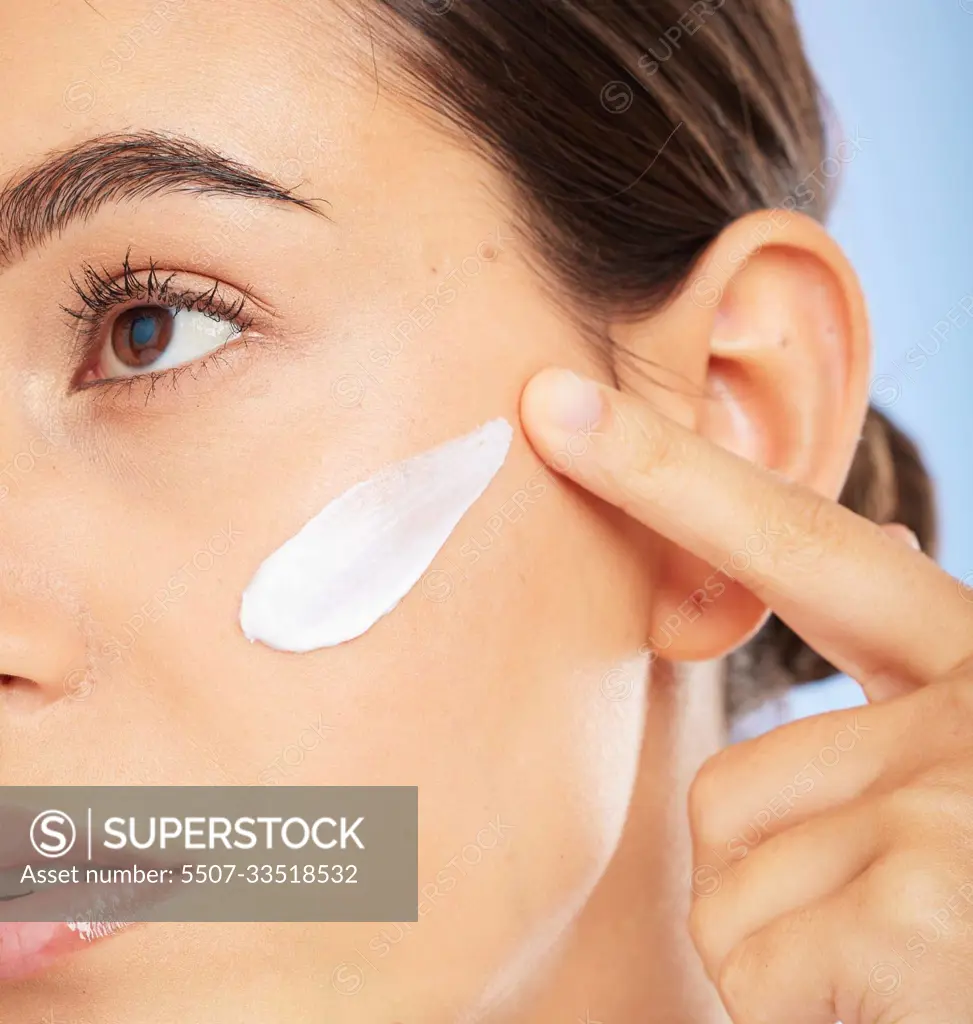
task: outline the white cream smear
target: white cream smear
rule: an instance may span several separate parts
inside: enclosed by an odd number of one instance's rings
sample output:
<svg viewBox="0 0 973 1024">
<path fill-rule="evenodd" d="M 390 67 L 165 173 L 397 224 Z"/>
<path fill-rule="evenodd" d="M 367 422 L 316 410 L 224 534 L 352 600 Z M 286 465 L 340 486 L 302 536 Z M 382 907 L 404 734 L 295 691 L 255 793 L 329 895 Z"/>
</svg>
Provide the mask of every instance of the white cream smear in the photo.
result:
<svg viewBox="0 0 973 1024">
<path fill-rule="evenodd" d="M 246 637 L 282 651 L 301 653 L 336 645 L 362 635 L 387 613 L 416 585 L 468 509 L 481 496 L 506 459 L 514 432 L 509 423 L 500 417 L 459 438 L 388 467 L 339 495 L 261 564 L 243 594 L 239 621 Z"/>
</svg>

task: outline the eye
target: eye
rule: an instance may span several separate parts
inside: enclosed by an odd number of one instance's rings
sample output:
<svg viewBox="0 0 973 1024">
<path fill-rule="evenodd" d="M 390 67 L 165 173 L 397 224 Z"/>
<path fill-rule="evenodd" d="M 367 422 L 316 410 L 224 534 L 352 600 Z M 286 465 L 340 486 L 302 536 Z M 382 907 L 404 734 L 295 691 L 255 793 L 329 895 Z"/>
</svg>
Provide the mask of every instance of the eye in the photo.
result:
<svg viewBox="0 0 973 1024">
<path fill-rule="evenodd" d="M 177 270 L 161 275 L 154 260 L 143 270 L 133 269 L 127 252 L 118 274 L 83 263 L 80 277 L 69 278 L 81 306 L 61 306 L 62 311 L 78 324 L 75 337 L 82 363 L 72 381 L 78 389 L 105 386 L 104 394 L 114 393 L 113 383 L 133 384 L 141 378 L 149 387 L 148 396 L 154 395 L 157 382 L 166 379 L 173 384 L 185 368 L 196 379 L 191 363 L 201 367 L 218 360 L 222 367 L 237 350 L 248 346 L 230 344 L 246 336 L 247 340 L 264 336 L 253 328 L 255 322 L 270 323 L 272 309 L 252 296 L 248 289 L 241 290 L 211 278 L 203 288 L 205 277 Z"/>
<path fill-rule="evenodd" d="M 162 371 L 192 362 L 218 349 L 239 337 L 243 333 L 237 324 L 217 314 L 157 305 L 142 305 L 120 312 L 106 323 L 106 338 L 99 353 L 97 367 L 92 370 L 89 380 L 103 380 L 136 376 L 147 371 Z"/>
</svg>

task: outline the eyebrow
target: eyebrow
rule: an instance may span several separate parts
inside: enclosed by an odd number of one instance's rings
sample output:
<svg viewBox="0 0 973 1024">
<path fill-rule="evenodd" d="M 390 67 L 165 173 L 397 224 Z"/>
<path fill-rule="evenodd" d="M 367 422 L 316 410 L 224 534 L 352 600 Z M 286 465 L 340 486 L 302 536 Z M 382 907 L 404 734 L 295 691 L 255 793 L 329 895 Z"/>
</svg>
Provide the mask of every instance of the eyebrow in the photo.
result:
<svg viewBox="0 0 973 1024">
<path fill-rule="evenodd" d="M 101 135 L 53 156 L 17 175 L 0 192 L 0 270 L 62 231 L 73 221 L 86 220 L 104 205 L 172 193 L 222 194 L 293 205 L 315 214 L 324 215 L 314 201 L 296 196 L 292 191 L 250 167 L 230 159 L 193 139 L 154 132 L 138 133 Z"/>
</svg>

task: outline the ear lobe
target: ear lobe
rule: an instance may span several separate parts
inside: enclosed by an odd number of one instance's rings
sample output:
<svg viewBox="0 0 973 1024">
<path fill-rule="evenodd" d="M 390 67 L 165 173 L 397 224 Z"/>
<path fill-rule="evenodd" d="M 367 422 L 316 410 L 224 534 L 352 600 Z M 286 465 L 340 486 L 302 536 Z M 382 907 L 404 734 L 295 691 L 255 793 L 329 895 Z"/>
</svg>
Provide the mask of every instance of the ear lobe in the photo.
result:
<svg viewBox="0 0 973 1024">
<path fill-rule="evenodd" d="M 720 445 L 836 499 L 855 453 L 867 406 L 869 341 L 862 297 L 854 274 L 840 250 L 819 225 L 800 214 L 767 211 L 737 221 L 716 241 L 675 303 L 647 328 L 642 339 L 646 358 L 691 378 L 703 397 L 661 393 L 659 387 L 638 387 L 650 402 Z M 768 613 L 758 600 L 733 581 L 733 573 L 767 549 L 771 536 L 733 538 L 733 523 L 727 523 L 727 535 L 735 550 L 721 572 L 666 542 L 659 561 L 656 608 L 651 625 L 650 647 L 667 660 L 704 660 L 724 655 L 759 629 Z M 637 332 L 629 333 L 629 343 L 638 340 Z"/>
</svg>

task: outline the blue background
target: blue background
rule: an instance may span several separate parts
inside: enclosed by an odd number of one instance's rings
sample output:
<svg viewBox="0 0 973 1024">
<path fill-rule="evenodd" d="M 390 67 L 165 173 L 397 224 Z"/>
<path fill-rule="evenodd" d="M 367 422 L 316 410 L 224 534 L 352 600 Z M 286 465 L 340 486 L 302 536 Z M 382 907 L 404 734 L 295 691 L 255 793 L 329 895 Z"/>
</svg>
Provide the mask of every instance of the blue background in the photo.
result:
<svg viewBox="0 0 973 1024">
<path fill-rule="evenodd" d="M 967 317 L 938 344 L 932 328 L 973 291 L 973 109 L 973 0 L 796 0 L 809 56 L 839 121 L 842 135 L 852 138 L 858 132 L 869 140 L 847 164 L 829 227 L 849 255 L 860 276 L 869 305 L 875 346 L 873 399 L 919 443 L 940 497 L 941 564 L 959 578 L 973 572 L 973 403 L 969 400 L 973 373 L 973 322 Z M 761 730 L 781 718 L 798 717 L 862 702 L 860 689 L 848 679 L 795 688 L 784 702 L 739 725 L 743 735 Z M 918 371 L 904 359 L 920 342 L 930 355 Z"/>
</svg>

